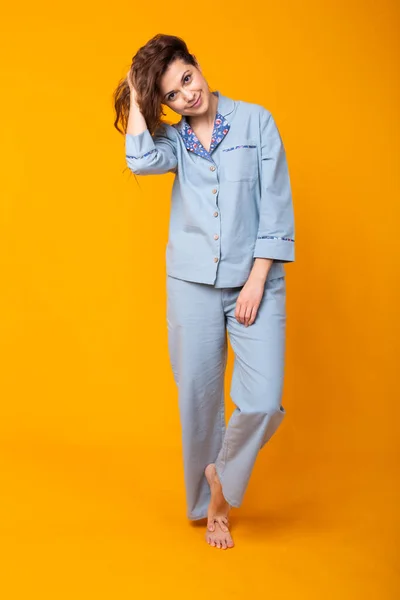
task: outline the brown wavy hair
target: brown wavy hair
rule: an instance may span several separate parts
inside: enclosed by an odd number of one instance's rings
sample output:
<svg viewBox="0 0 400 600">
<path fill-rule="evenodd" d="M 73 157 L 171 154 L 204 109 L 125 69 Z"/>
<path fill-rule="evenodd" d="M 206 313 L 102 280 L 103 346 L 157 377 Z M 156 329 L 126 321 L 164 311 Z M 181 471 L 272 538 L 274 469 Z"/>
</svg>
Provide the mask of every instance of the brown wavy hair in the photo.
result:
<svg viewBox="0 0 400 600">
<path fill-rule="evenodd" d="M 161 92 L 159 86 L 160 79 L 171 63 L 177 59 L 182 59 L 187 65 L 198 66 L 195 56 L 190 53 L 186 44 L 181 38 L 169 35 L 157 34 L 136 52 L 132 60 L 130 71 L 130 77 L 137 93 L 137 103 L 146 122 L 147 127 L 152 135 L 162 122 L 161 117 L 167 115 L 162 111 Z M 114 126 L 122 134 L 126 133 L 130 104 L 130 90 L 126 76 L 118 85 L 113 94 L 113 98 L 116 115 Z"/>
</svg>

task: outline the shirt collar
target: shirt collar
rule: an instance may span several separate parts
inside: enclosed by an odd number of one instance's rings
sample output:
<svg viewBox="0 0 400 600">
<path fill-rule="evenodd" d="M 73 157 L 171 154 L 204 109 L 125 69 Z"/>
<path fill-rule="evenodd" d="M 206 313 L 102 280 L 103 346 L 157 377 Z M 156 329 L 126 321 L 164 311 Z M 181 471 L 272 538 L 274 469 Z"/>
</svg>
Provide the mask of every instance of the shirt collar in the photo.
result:
<svg viewBox="0 0 400 600">
<path fill-rule="evenodd" d="M 212 160 L 210 155 L 213 151 L 224 138 L 230 129 L 230 124 L 227 116 L 233 112 L 235 104 L 234 100 L 223 95 L 219 91 L 211 92 L 218 97 L 218 102 L 211 144 L 209 152 L 204 148 L 198 139 L 184 116 L 181 119 L 175 126 L 182 137 L 188 150 L 208 159 Z"/>
<path fill-rule="evenodd" d="M 218 97 L 217 112 L 221 115 L 225 117 L 233 112 L 235 104 L 234 100 L 223 95 L 218 91 L 216 91 L 212 93 Z"/>
</svg>

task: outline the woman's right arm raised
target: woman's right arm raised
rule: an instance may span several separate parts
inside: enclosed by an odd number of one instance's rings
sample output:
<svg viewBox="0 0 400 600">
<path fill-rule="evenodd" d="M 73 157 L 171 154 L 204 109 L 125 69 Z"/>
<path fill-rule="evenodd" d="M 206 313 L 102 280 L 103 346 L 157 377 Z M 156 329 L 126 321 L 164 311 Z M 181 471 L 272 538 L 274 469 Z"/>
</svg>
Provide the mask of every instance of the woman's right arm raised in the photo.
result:
<svg viewBox="0 0 400 600">
<path fill-rule="evenodd" d="M 141 133 L 147 129 L 147 125 L 145 120 L 143 116 L 137 103 L 136 91 L 131 81 L 130 72 L 128 72 L 127 77 L 127 81 L 129 86 L 130 92 L 130 107 L 126 133 L 132 135 L 137 135 Z"/>
<path fill-rule="evenodd" d="M 130 106 L 126 132 L 126 159 L 128 167 L 133 173 L 142 175 L 153 174 L 160 174 L 175 170 L 177 165 L 177 158 L 175 145 L 172 139 L 168 137 L 160 131 L 153 136 L 151 135 L 137 102 L 136 91 L 131 81 L 130 72 L 128 72 L 127 79 L 130 90 Z"/>
</svg>

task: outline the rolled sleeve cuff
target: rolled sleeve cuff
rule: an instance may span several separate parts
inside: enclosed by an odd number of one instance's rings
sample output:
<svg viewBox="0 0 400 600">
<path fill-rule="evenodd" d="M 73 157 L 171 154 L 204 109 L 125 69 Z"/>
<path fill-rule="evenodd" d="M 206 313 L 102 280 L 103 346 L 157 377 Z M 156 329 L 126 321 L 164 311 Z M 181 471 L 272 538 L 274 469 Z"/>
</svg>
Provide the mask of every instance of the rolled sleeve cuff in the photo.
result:
<svg viewBox="0 0 400 600">
<path fill-rule="evenodd" d="M 259 236 L 256 241 L 253 257 L 256 258 L 268 258 L 283 262 L 294 262 L 295 258 L 294 239 L 288 238 L 283 238 L 272 236 Z"/>
<path fill-rule="evenodd" d="M 153 139 L 148 129 L 136 135 L 126 134 L 125 141 L 126 159 L 134 159 L 138 160 L 146 158 L 150 155 L 156 152 L 156 147 Z"/>
</svg>

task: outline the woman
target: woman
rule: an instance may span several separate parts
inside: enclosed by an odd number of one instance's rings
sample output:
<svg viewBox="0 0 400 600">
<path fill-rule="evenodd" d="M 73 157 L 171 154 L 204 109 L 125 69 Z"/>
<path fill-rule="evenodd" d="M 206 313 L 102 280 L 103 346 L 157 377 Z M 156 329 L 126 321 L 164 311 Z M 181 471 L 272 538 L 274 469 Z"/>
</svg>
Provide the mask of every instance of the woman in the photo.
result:
<svg viewBox="0 0 400 600">
<path fill-rule="evenodd" d="M 198 63 L 181 38 L 158 34 L 137 51 L 127 76 L 115 90 L 116 128 L 126 135 L 126 159 L 129 169 L 137 175 L 174 173 L 168 243 L 166 250 L 167 274 L 167 314 L 169 351 L 174 378 L 178 388 L 188 518 L 192 520 L 207 518 L 206 540 L 212 546 L 225 549 L 233 547 L 228 518 L 230 507 L 240 507 L 258 452 L 278 428 L 286 413 L 281 403 L 283 383 L 286 315 L 285 303 L 286 289 L 284 263 L 294 261 L 294 218 L 288 168 L 282 140 L 271 113 L 260 105 L 234 100 L 210 89 Z M 224 376 L 227 353 L 227 332 L 235 355 L 231 394 L 236 407 L 226 428 L 224 412 Z M 171 125 L 161 121 L 163 104 L 182 117 L 177 124 Z"/>
</svg>

